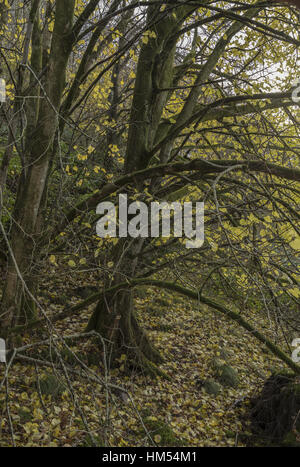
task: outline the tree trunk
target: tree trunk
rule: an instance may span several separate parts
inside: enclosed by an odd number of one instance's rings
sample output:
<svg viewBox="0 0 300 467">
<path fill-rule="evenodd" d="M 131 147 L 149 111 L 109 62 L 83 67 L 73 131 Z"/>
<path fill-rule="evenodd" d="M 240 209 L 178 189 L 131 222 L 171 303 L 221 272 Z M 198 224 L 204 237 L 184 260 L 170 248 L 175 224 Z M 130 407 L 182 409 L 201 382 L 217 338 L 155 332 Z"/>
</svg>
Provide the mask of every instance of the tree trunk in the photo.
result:
<svg viewBox="0 0 300 467">
<path fill-rule="evenodd" d="M 26 149 L 25 158 L 29 167 L 28 171 L 24 168 L 21 176 L 13 215 L 14 221 L 10 242 L 11 255 L 8 267 L 8 272 L 2 299 L 0 316 L 1 320 L 1 334 L 5 336 L 8 328 L 17 324 L 22 316 L 26 320 L 31 319 L 32 305 L 32 293 L 35 287 L 33 269 L 38 253 L 36 247 L 38 243 L 37 220 L 46 183 L 53 140 L 58 123 L 58 111 L 60 107 L 65 80 L 66 67 L 72 47 L 73 38 L 71 34 L 74 10 L 74 0 L 56 1 L 55 24 L 49 62 L 49 69 L 46 80 L 45 88 L 47 96 L 42 99 L 38 113 L 38 117 L 35 125 L 35 113 L 27 109 L 30 124 L 27 128 L 28 142 Z M 39 40 L 38 48 L 38 56 L 40 61 L 41 43 Z M 36 57 L 35 43 L 33 45 L 33 57 Z M 38 28 L 34 37 L 39 39 Z M 31 310 L 28 316 L 28 309 Z M 23 314 L 27 310 L 27 315 Z"/>
<path fill-rule="evenodd" d="M 159 353 L 151 344 L 144 330 L 141 329 L 135 316 L 133 306 L 133 295 L 131 290 L 120 290 L 112 296 L 106 296 L 98 304 L 91 318 L 87 329 L 88 331 L 95 330 L 103 338 L 108 340 L 108 354 L 112 354 L 112 361 L 124 354 L 126 355 L 130 365 L 145 369 L 155 373 L 155 367 L 151 363 L 161 363 L 163 360 Z"/>
<path fill-rule="evenodd" d="M 166 16 L 160 12 L 160 1 L 156 4 L 149 6 L 147 20 L 151 34 L 148 41 L 142 45 L 137 68 L 135 86 L 131 110 L 130 121 L 125 160 L 125 174 L 146 168 L 149 162 L 148 152 L 152 147 L 166 101 L 170 95 L 168 90 L 159 92 L 159 88 L 169 88 L 173 80 L 173 70 L 176 40 L 172 39 L 173 33 L 180 28 L 181 22 L 188 11 L 192 11 L 193 7 L 182 8 L 177 11 L 180 17 Z M 99 302 L 88 325 L 88 330 L 96 330 L 104 338 L 112 342 L 113 355 L 127 354 L 129 361 L 151 374 L 158 374 L 167 376 L 154 365 L 161 362 L 162 358 L 157 350 L 153 348 L 146 334 L 140 327 L 134 314 L 132 292 L 128 290 L 119 290 L 115 295 L 106 297 Z M 113 284 L 107 283 L 107 287 L 124 282 L 124 278 L 136 278 L 137 260 L 132 261 L 142 249 L 143 239 L 132 240 L 129 247 L 124 239 L 120 239 L 114 253 L 116 260 L 118 274 L 114 277 Z M 143 193 L 143 186 L 138 186 L 139 192 Z"/>
<path fill-rule="evenodd" d="M 134 311 L 134 304 L 133 293 L 131 289 L 121 289 L 114 293 L 105 295 L 99 302 L 94 311 L 87 327 L 87 331 L 95 330 L 100 336 L 108 341 L 106 352 L 111 358 L 112 362 L 123 354 L 127 355 L 127 361 L 129 366 L 135 366 L 142 369 L 147 373 L 152 374 L 164 374 L 154 365 L 163 361 L 159 353 L 151 344 L 146 333 L 140 326 L 136 318 Z M 114 277 L 112 284 L 107 281 L 107 288 L 117 285 L 124 282 L 124 277 L 135 277 L 137 262 L 131 259 L 137 252 L 141 250 L 143 243 L 142 239 L 131 240 L 131 244 L 128 246 L 128 240 L 120 239 L 114 250 L 114 256 L 118 270 Z M 121 260 L 117 263 L 119 257 Z"/>
</svg>

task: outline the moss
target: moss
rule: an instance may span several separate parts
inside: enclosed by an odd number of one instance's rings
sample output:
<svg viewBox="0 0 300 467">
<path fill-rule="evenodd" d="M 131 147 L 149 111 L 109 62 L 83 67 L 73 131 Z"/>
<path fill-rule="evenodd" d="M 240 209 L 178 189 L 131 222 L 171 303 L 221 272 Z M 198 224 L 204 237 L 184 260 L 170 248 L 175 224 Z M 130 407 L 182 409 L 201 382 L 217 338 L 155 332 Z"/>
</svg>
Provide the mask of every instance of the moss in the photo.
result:
<svg viewBox="0 0 300 467">
<path fill-rule="evenodd" d="M 40 389 L 42 394 L 45 395 L 49 395 L 54 399 L 55 399 L 62 395 L 66 388 L 65 386 L 56 376 L 49 374 L 41 379 L 39 383 L 40 383 Z"/>
<path fill-rule="evenodd" d="M 236 388 L 239 384 L 239 378 L 237 373 L 236 370 L 226 363 L 225 360 L 219 359 L 220 358 L 216 358 L 212 360 L 212 366 L 215 372 L 215 378 L 224 386 Z"/>
<path fill-rule="evenodd" d="M 67 362 L 71 364 L 75 364 L 77 361 L 75 356 L 72 352 L 72 351 L 67 348 L 64 348 L 61 352 L 61 357 Z"/>
<path fill-rule="evenodd" d="M 89 434 L 87 434 L 81 443 L 78 447 L 95 447 L 95 445 L 92 440 Z M 94 442 L 95 442 L 97 447 L 105 447 L 105 444 L 103 440 L 98 436 L 95 436 L 94 434 Z"/>
<path fill-rule="evenodd" d="M 20 422 L 23 424 L 31 421 L 33 417 L 31 412 L 26 408 L 20 408 L 18 412 L 18 414 L 20 417 Z"/>
<path fill-rule="evenodd" d="M 221 383 L 225 386 L 236 388 L 239 384 L 239 378 L 237 372 L 232 367 L 228 365 L 224 365 L 219 371 L 219 379 Z"/>
<path fill-rule="evenodd" d="M 216 362 L 214 366 L 215 368 L 215 376 L 218 381 L 224 386 L 236 388 L 239 384 L 239 378 L 237 373 L 236 370 L 229 365 L 221 363 L 220 364 L 216 364 Z"/>
<path fill-rule="evenodd" d="M 177 437 L 170 426 L 166 423 L 160 420 L 156 420 L 155 417 L 151 417 L 151 415 L 149 415 L 143 419 L 145 426 L 153 440 L 156 435 L 160 436 L 160 441 L 156 443 L 160 446 L 186 446 L 186 440 Z"/>
<path fill-rule="evenodd" d="M 221 387 L 217 382 L 212 379 L 208 379 L 210 380 L 205 381 L 203 385 L 204 390 L 209 394 L 212 395 L 218 395 L 221 391 Z"/>
<path fill-rule="evenodd" d="M 278 376 L 282 378 L 286 378 L 288 380 L 293 381 L 295 377 L 294 373 L 290 370 L 285 368 L 273 368 L 272 371 L 272 376 L 274 379 L 277 375 Z"/>
<path fill-rule="evenodd" d="M 216 371 L 224 365 L 225 365 L 226 361 L 220 358 L 213 358 L 211 362 L 211 364 L 212 368 Z"/>
</svg>

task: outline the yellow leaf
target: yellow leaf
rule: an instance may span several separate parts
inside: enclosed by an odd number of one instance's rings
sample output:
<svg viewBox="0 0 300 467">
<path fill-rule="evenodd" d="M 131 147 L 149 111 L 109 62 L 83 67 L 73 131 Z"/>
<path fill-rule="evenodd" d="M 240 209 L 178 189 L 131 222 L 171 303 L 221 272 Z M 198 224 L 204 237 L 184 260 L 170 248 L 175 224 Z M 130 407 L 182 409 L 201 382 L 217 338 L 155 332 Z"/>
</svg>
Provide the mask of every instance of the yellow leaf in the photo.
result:
<svg viewBox="0 0 300 467">
<path fill-rule="evenodd" d="M 56 264 L 56 257 L 53 255 L 51 255 L 49 259 L 50 263 L 52 264 Z"/>
<path fill-rule="evenodd" d="M 295 250 L 300 250 L 300 237 L 299 237 L 295 239 L 291 242 L 290 241 L 290 246 Z"/>
<path fill-rule="evenodd" d="M 212 242 L 211 243 L 211 247 L 213 252 L 216 252 L 218 249 L 218 245 L 216 243 Z"/>
<path fill-rule="evenodd" d="M 299 298 L 300 296 L 300 292 L 299 288 L 292 288 L 294 289 L 289 289 L 288 292 L 296 298 Z"/>
</svg>

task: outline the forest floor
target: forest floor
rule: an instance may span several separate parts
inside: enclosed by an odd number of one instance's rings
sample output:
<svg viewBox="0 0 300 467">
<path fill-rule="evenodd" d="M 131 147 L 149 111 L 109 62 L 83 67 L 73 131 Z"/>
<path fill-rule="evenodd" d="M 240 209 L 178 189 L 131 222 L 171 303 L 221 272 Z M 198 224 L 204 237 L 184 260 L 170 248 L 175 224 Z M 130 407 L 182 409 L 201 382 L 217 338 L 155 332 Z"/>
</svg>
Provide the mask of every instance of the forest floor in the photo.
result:
<svg viewBox="0 0 300 467">
<path fill-rule="evenodd" d="M 40 345 L 31 357 L 54 362 L 48 367 L 18 362 L 13 364 L 9 371 L 8 384 L 1 389 L 0 396 L 1 425 L 0 446 L 87 446 L 95 444 L 108 446 L 246 446 L 250 432 L 250 427 L 245 414 L 248 409 L 250 398 L 260 392 L 272 369 L 283 367 L 282 363 L 263 348 L 264 347 L 235 323 L 204 306 L 174 294 L 155 289 L 141 290 L 136 293 L 136 308 L 138 317 L 156 347 L 164 358 L 164 363 L 160 366 L 170 378 L 152 378 L 127 367 L 125 355 L 121 356 L 118 367 L 105 369 L 94 343 L 87 339 L 70 344 L 70 348 L 81 362 L 74 360 L 74 354 L 57 343 L 62 360 L 58 361 L 53 350 L 54 344 Z M 89 319 L 93 306 L 75 316 L 71 316 L 57 324 L 55 334 L 66 336 L 82 332 Z M 52 287 L 45 287 L 41 301 L 51 316 L 65 308 L 60 299 L 65 291 L 65 284 L 59 279 Z M 233 368 L 238 379 L 232 387 L 221 384 L 216 380 L 216 362 L 223 363 Z M 36 330 L 22 341 L 22 345 L 40 340 L 40 330 Z M 268 334 L 268 321 L 259 316 L 259 312 L 252 311 L 252 318 L 259 321 Z M 71 305 L 81 301 L 73 296 L 68 299 Z M 0 372 L 0 383 L 6 369 L 1 363 Z M 99 381 L 118 386 L 105 388 Z"/>
</svg>

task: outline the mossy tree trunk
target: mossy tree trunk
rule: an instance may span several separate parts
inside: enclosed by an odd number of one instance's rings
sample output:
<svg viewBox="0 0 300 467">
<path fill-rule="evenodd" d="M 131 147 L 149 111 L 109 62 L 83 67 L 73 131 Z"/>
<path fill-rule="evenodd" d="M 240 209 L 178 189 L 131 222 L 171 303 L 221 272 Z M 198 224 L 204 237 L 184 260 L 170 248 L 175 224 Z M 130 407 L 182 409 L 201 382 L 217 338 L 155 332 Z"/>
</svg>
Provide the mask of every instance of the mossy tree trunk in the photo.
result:
<svg viewBox="0 0 300 467">
<path fill-rule="evenodd" d="M 113 293 L 104 294 L 93 313 L 87 328 L 87 331 L 95 330 L 102 338 L 106 339 L 106 353 L 112 362 L 123 354 L 127 356 L 127 360 L 129 364 L 144 369 L 150 373 L 160 373 L 156 367 L 152 364 L 163 362 L 159 353 L 151 344 L 145 332 L 139 325 L 134 312 L 134 301 L 132 288 L 122 288 Z M 116 246 L 114 250 L 114 257 L 115 263 L 121 272 L 115 274 L 112 285 L 115 286 L 124 282 L 124 277 L 134 277 L 136 270 L 137 262 L 129 259 L 128 255 L 122 255 L 128 246 L 128 241 L 125 239 L 121 239 Z M 131 253 L 136 254 L 142 249 L 143 239 L 135 239 L 129 249 Z M 107 282 L 108 287 L 111 285 Z"/>
<path fill-rule="evenodd" d="M 8 272 L 1 304 L 1 332 L 4 336 L 7 329 L 18 323 L 24 310 L 23 305 L 28 303 L 27 312 L 31 307 L 32 301 L 30 291 L 34 289 L 33 266 L 36 262 L 36 257 L 38 253 L 35 249 L 38 239 L 36 233 L 36 226 L 42 197 L 47 177 L 53 140 L 58 123 L 57 113 L 59 109 L 65 82 L 66 67 L 73 43 L 72 32 L 75 0 L 58 0 L 56 4 L 55 22 L 49 61 L 49 66 L 44 87 L 46 93 L 39 106 L 38 99 L 26 108 L 28 119 L 25 154 L 26 165 L 23 169 L 20 179 L 13 217 L 14 221 L 10 239 L 11 253 L 8 268 Z M 34 69 L 41 63 L 42 40 L 38 22 L 40 20 L 36 17 L 32 40 L 32 58 Z M 22 317 L 28 320 L 28 315 Z"/>
<path fill-rule="evenodd" d="M 174 11 L 167 14 L 161 10 L 161 5 L 159 1 L 151 4 L 148 8 L 146 34 L 140 52 L 137 66 L 135 84 L 130 116 L 130 121 L 125 160 L 125 173 L 132 173 L 136 171 L 145 169 L 149 164 L 156 146 L 161 145 L 160 160 L 167 163 L 176 136 L 188 123 L 195 110 L 201 93 L 202 85 L 209 77 L 232 38 L 245 26 L 243 22 L 235 21 L 216 45 L 205 65 L 201 68 L 184 106 L 176 119 L 175 124 L 168 125 L 162 118 L 163 112 L 172 94 L 172 88 L 177 82 L 174 65 L 176 45 L 183 22 L 198 7 L 194 6 L 178 6 Z M 88 329 L 94 329 L 114 343 L 116 354 L 119 346 L 120 351 L 130 353 L 135 349 L 136 354 L 149 361 L 158 361 L 157 354 L 153 349 L 144 333 L 139 327 L 134 315 L 132 293 L 127 290 L 119 290 L 116 294 L 99 302 L 90 321 Z M 119 262 L 113 285 L 124 282 L 124 278 L 133 279 L 136 274 L 136 267 L 128 267 L 132 257 L 136 257 L 135 243 L 132 247 L 122 250 L 122 261 Z M 246 12 L 245 17 L 251 17 L 257 13 L 258 9 L 254 8 Z M 143 186 L 137 184 L 138 192 L 143 192 Z M 121 246 L 124 240 L 119 240 Z M 160 144 L 165 140 L 166 144 Z"/>
<path fill-rule="evenodd" d="M 148 153 L 152 148 L 164 108 L 170 94 L 168 90 L 161 91 L 172 86 L 176 38 L 175 33 L 179 30 L 185 15 L 195 8 L 178 8 L 176 17 L 172 15 L 166 15 L 160 12 L 161 3 L 157 1 L 157 5 L 149 5 L 147 17 L 147 41 L 143 42 L 137 66 L 135 86 L 131 110 L 129 131 L 125 159 L 125 173 L 129 173 L 146 168 L 149 162 Z M 100 300 L 92 316 L 87 329 L 96 331 L 103 337 L 112 343 L 113 355 L 127 354 L 129 361 L 151 374 L 161 373 L 155 364 L 162 362 L 162 358 L 157 350 L 151 344 L 145 332 L 140 326 L 135 316 L 133 294 L 131 290 L 120 289 L 117 293 L 107 296 Z M 120 239 L 114 251 L 115 262 L 117 269 L 112 283 L 106 285 L 117 285 L 124 282 L 124 278 L 134 278 L 137 272 L 137 261 L 132 261 L 143 248 L 143 239 L 132 240 L 130 245 L 124 245 L 129 240 Z M 138 186 L 139 193 L 143 191 L 143 186 Z"/>
</svg>

